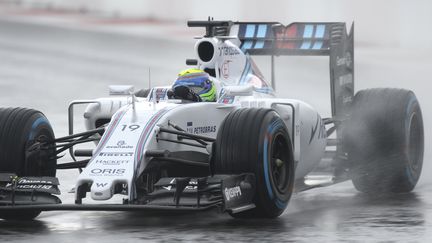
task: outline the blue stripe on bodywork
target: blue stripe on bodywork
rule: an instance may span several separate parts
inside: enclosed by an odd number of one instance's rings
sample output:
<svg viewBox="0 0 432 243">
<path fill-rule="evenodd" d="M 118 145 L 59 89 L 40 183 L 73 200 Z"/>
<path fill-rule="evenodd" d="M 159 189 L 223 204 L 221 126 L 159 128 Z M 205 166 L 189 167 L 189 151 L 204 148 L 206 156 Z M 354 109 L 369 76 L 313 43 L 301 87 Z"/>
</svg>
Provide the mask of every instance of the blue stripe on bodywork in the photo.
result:
<svg viewBox="0 0 432 243">
<path fill-rule="evenodd" d="M 253 38 L 255 33 L 255 28 L 257 27 L 253 24 L 248 24 L 246 27 L 246 31 L 245 38 Z M 245 41 L 242 47 L 243 50 L 250 49 L 252 47 L 253 43 L 253 41 L 249 40 L 247 41 Z"/>
<path fill-rule="evenodd" d="M 316 41 L 313 46 L 312 49 L 316 50 L 317 49 L 321 49 L 321 48 L 323 44 L 323 42 L 321 41 Z"/>
<path fill-rule="evenodd" d="M 255 91 L 261 93 L 272 94 L 274 92 L 272 88 L 270 87 L 264 87 L 260 88 L 256 88 Z"/>
<path fill-rule="evenodd" d="M 128 109 L 123 109 L 123 110 L 116 112 L 115 115 L 114 119 L 111 120 L 108 127 L 104 133 L 96 148 L 94 153 L 92 154 L 98 154 L 104 148 L 106 143 L 110 138 L 114 132 L 114 131 L 125 114 L 126 114 L 127 110 Z"/>
<path fill-rule="evenodd" d="M 242 50 L 250 49 L 252 46 L 253 42 L 251 41 L 245 41 L 242 47 Z"/>
<path fill-rule="evenodd" d="M 303 49 L 309 49 L 311 45 L 311 41 L 304 41 L 301 46 L 300 48 Z"/>
<path fill-rule="evenodd" d="M 267 27 L 267 25 L 265 24 L 260 24 L 258 27 L 258 32 L 256 37 L 258 38 L 262 38 L 266 37 Z M 265 47 L 264 46 L 264 40 L 259 40 L 261 41 L 257 41 L 254 47 L 256 49 Z"/>
<path fill-rule="evenodd" d="M 137 148 L 135 149 L 134 156 L 134 168 L 133 181 L 137 180 L 136 179 L 136 175 L 138 174 L 138 171 L 137 171 L 140 167 L 138 162 L 142 159 L 143 155 L 143 151 L 146 143 L 149 137 L 150 133 L 149 131 L 153 131 L 154 128 L 157 123 L 166 113 L 172 109 L 173 108 L 168 108 L 166 107 L 155 113 L 151 119 L 147 121 L 147 122 L 141 133 L 140 137 L 137 144 Z M 129 199 L 131 200 L 135 198 L 135 193 L 134 189 L 130 190 L 132 191 L 131 195 L 129 195 Z M 132 184 L 133 187 L 136 184 Z M 147 134 L 146 132 L 147 129 Z"/>
<path fill-rule="evenodd" d="M 313 25 L 305 25 L 304 34 L 303 33 L 303 38 L 312 38 L 313 31 L 314 27 Z"/>
<path fill-rule="evenodd" d="M 258 26 L 258 30 L 256 38 L 257 37 L 262 38 L 266 36 L 267 29 L 267 25 L 265 24 L 261 24 Z"/>
<path fill-rule="evenodd" d="M 255 29 L 255 25 L 253 24 L 248 24 L 246 28 L 246 33 L 245 37 L 254 37 Z"/>
<path fill-rule="evenodd" d="M 303 38 L 312 38 L 313 31 L 314 27 L 314 25 L 305 25 L 303 36 Z M 300 49 L 307 49 L 311 48 L 311 41 L 307 40 L 305 41 L 303 41 L 301 46 Z"/>
<path fill-rule="evenodd" d="M 143 155 L 143 151 L 147 141 L 150 136 L 151 132 L 157 123 L 163 116 L 164 115 L 173 108 L 168 108 L 166 107 L 162 109 L 153 114 L 151 118 L 147 121 L 141 133 L 140 137 L 138 141 L 136 150 L 135 155 L 135 164 L 141 159 Z"/>
<path fill-rule="evenodd" d="M 316 27 L 315 38 L 322 38 L 324 37 L 325 29 L 325 25 L 317 25 Z"/>
<path fill-rule="evenodd" d="M 251 71 L 251 67 L 250 62 L 247 58 L 246 62 L 245 67 L 242 74 L 240 79 L 239 82 L 240 85 L 246 82 L 246 78 Z"/>
</svg>

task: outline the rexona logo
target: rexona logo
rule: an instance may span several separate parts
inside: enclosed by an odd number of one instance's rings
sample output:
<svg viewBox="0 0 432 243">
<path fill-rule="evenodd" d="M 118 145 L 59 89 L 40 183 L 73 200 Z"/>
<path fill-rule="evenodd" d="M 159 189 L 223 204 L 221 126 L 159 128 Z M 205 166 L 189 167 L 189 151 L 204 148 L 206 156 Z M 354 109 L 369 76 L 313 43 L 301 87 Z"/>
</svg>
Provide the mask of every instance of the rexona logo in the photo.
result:
<svg viewBox="0 0 432 243">
<path fill-rule="evenodd" d="M 133 152 L 102 152 L 98 155 L 100 156 L 115 157 L 122 157 L 133 156 Z"/>
<path fill-rule="evenodd" d="M 239 186 L 234 186 L 236 187 L 229 188 L 225 188 L 225 190 L 224 191 L 226 200 L 229 201 L 234 198 L 239 197 L 242 195 L 241 190 Z"/>
<path fill-rule="evenodd" d="M 92 175 L 103 176 L 120 176 L 124 174 L 125 173 L 125 169 L 103 169 L 95 168 L 97 169 L 92 169 L 91 172 Z"/>
<path fill-rule="evenodd" d="M 116 145 L 112 146 L 114 145 L 110 145 L 105 148 L 121 149 L 120 148 L 122 149 L 133 148 L 133 146 L 129 145 L 128 146 L 124 140 L 119 140 L 121 141 L 118 141 Z"/>
</svg>

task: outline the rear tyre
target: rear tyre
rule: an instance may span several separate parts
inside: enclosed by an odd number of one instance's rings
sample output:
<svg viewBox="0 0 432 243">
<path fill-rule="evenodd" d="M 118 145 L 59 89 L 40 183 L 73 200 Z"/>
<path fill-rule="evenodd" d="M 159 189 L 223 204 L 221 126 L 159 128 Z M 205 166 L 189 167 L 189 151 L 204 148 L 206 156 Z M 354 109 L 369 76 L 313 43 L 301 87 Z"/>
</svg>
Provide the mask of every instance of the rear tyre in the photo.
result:
<svg viewBox="0 0 432 243">
<path fill-rule="evenodd" d="M 0 173 L 14 173 L 20 176 L 47 176 L 54 177 L 56 173 L 56 167 L 55 148 L 48 151 L 43 157 L 36 155 L 31 156 L 26 152 L 28 148 L 38 141 L 50 141 L 54 140 L 54 134 L 50 124 L 46 117 L 40 112 L 35 110 L 23 108 L 0 108 Z M 0 213 L 0 218 L 6 219 L 23 220 L 33 219 L 39 215 L 41 211 L 22 211 L 24 212 L 4 213 Z"/>
<path fill-rule="evenodd" d="M 212 165 L 214 173 L 219 174 L 231 174 L 254 173 L 256 178 L 256 191 L 254 201 L 256 208 L 241 213 L 231 214 L 233 217 L 248 218 L 273 218 L 282 214 L 286 207 L 293 191 L 294 179 L 294 161 L 291 141 L 285 125 L 283 121 L 276 112 L 270 109 L 245 108 L 233 111 L 227 116 L 220 126 L 214 148 L 212 158 Z"/>
<path fill-rule="evenodd" d="M 351 118 L 347 125 L 345 135 L 346 147 L 351 165 L 352 182 L 357 190 L 367 193 L 402 193 L 412 191 L 419 179 L 422 169 L 424 145 L 424 136 L 422 115 L 418 100 L 412 91 L 397 89 L 369 89 L 358 92 L 354 99 Z"/>
</svg>

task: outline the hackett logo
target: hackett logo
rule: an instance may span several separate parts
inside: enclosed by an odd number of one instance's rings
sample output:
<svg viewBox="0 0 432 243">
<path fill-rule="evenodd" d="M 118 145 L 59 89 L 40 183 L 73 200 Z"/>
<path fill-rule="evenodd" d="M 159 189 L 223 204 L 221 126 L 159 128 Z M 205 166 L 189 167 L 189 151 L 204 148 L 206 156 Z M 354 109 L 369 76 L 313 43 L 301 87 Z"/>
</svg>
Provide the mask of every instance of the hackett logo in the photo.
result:
<svg viewBox="0 0 432 243">
<path fill-rule="evenodd" d="M 115 165 L 126 164 L 130 162 L 127 160 L 96 160 L 95 162 L 96 164 L 111 165 Z"/>
</svg>

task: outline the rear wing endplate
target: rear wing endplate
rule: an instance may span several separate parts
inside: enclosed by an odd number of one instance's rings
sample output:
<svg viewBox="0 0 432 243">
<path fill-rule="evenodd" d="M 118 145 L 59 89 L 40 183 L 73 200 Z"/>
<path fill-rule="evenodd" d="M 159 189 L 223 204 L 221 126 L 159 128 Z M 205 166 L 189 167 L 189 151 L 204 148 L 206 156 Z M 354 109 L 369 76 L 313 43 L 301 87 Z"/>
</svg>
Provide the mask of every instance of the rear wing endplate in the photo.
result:
<svg viewBox="0 0 432 243">
<path fill-rule="evenodd" d="M 239 22 L 232 25 L 230 35 L 237 35 L 241 43 L 240 48 L 246 53 L 253 55 L 262 55 L 279 56 L 283 55 L 304 56 L 329 56 L 331 94 L 332 114 L 336 119 L 343 119 L 348 115 L 348 111 L 354 96 L 354 26 L 353 23 L 348 35 L 345 23 L 335 22 L 296 22 L 285 26 L 279 23 L 261 23 Z"/>
</svg>

